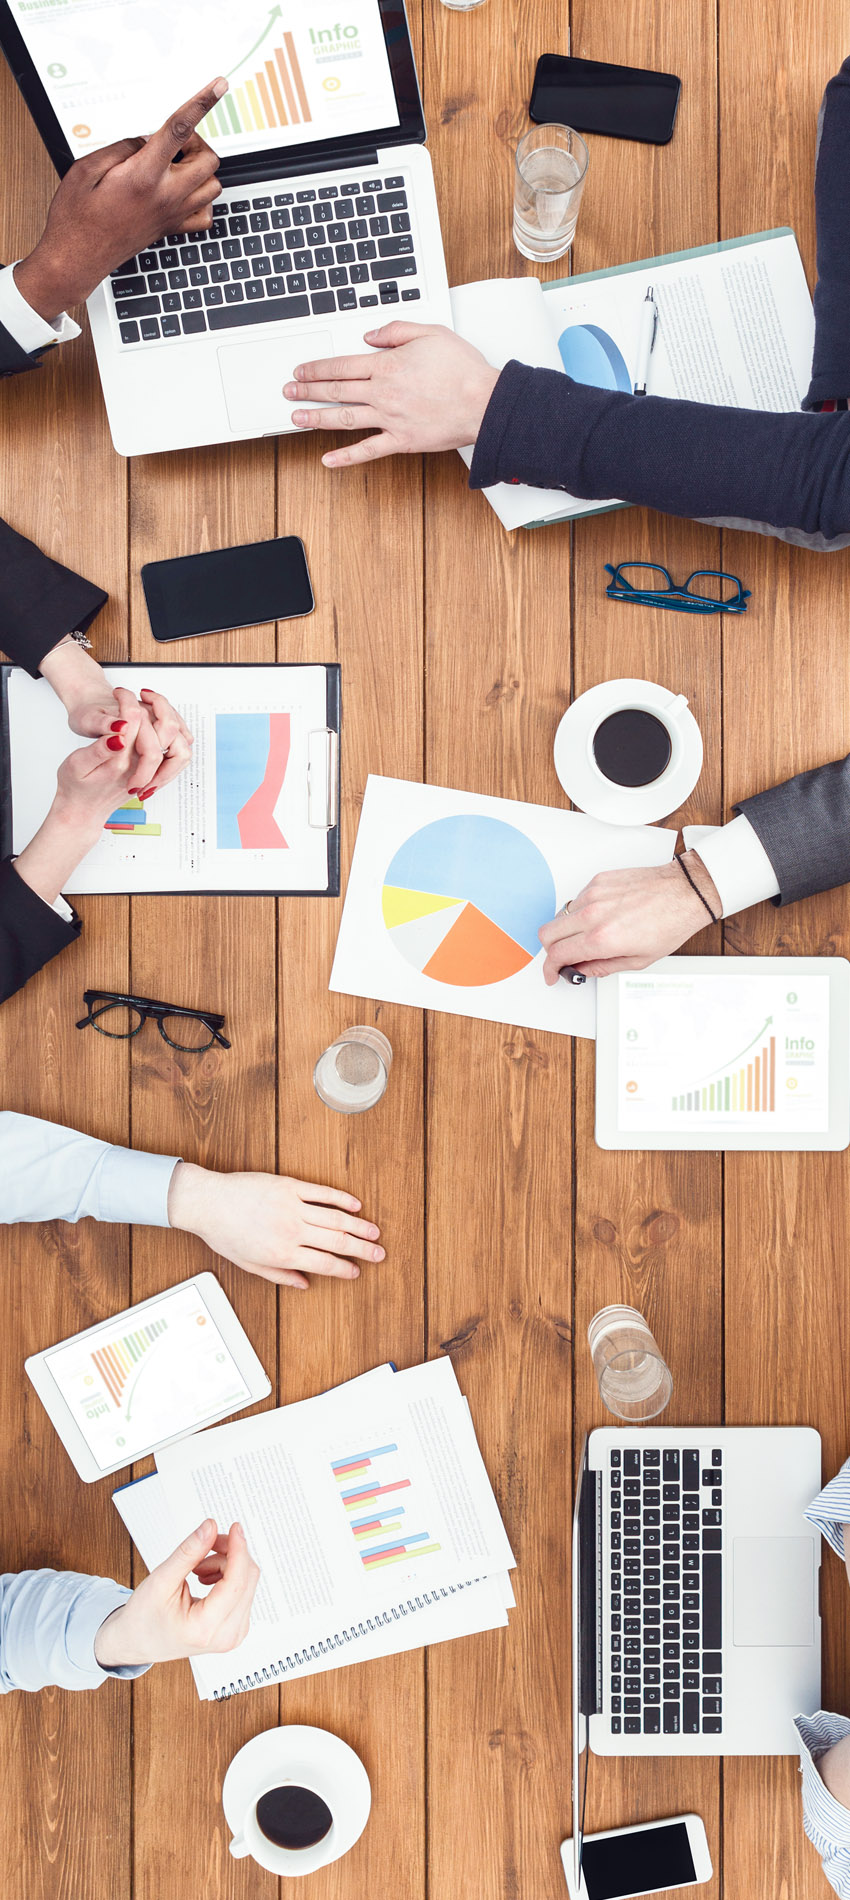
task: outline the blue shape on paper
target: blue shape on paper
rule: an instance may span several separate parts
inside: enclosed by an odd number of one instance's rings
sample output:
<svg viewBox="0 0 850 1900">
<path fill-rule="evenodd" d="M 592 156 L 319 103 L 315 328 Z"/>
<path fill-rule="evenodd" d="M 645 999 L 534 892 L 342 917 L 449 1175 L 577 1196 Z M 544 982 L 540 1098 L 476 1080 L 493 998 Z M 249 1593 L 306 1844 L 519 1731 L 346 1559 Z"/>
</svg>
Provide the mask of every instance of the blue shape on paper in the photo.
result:
<svg viewBox="0 0 850 1900">
<path fill-rule="evenodd" d="M 516 827 L 487 816 L 470 815 L 442 818 L 418 830 L 398 849 L 384 876 L 388 885 L 470 902 L 533 957 L 541 951 L 537 930 L 554 916 L 556 901 L 554 882 L 546 859 L 534 843 Z"/>
<path fill-rule="evenodd" d="M 270 722 L 268 714 L 216 714 L 215 729 L 217 848 L 242 848 L 237 815 L 263 781 L 270 748 Z"/>
<path fill-rule="evenodd" d="M 608 333 L 594 325 L 576 325 L 568 328 L 561 334 L 558 346 L 565 371 L 573 380 L 586 385 L 631 393 L 632 383 L 625 361 L 618 347 Z"/>
</svg>

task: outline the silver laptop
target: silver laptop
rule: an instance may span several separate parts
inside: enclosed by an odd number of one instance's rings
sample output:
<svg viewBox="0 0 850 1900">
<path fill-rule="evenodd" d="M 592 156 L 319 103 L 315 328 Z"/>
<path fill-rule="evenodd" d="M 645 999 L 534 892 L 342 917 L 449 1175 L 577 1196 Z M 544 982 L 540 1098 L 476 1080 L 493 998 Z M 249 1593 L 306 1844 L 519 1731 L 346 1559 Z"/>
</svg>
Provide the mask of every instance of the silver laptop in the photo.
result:
<svg viewBox="0 0 850 1900">
<path fill-rule="evenodd" d="M 580 1762 L 587 1748 L 600 1755 L 790 1755 L 799 1752 L 792 1717 L 820 1705 L 819 1534 L 802 1516 L 821 1485 L 821 1440 L 812 1428 L 657 1428 L 596 1429 L 585 1444 L 576 1502 L 573 1539 L 573 1666 L 574 1842 L 581 1834 Z"/>
<path fill-rule="evenodd" d="M 13 12 L 0 3 L 0 42 L 59 170 L 78 156 L 166 113 L 211 73 L 226 73 L 230 91 L 198 129 L 220 156 L 221 196 L 211 231 L 196 235 L 172 233 L 124 263 L 90 298 L 88 308 L 113 441 L 120 454 L 134 455 L 284 432 L 294 427 L 281 389 L 300 361 L 364 350 L 363 332 L 395 317 L 451 324 L 448 287 L 434 186 L 404 0 L 347 0 L 341 11 L 324 0 L 284 0 L 281 6 L 234 8 L 230 0 L 180 0 L 177 9 L 130 0 L 98 11 L 99 42 L 93 41 L 85 7 L 50 23 L 61 27 L 62 47 L 46 56 L 44 18 L 37 12 Z M 192 83 L 183 68 L 191 50 Z"/>
</svg>

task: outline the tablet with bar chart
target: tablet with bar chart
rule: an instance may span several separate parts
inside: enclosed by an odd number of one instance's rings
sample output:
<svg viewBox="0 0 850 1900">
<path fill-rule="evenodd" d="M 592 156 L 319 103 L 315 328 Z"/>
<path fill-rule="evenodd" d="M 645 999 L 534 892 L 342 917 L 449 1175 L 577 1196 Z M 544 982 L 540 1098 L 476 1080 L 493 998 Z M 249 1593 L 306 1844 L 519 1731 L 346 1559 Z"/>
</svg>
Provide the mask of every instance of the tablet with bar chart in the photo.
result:
<svg viewBox="0 0 850 1900">
<path fill-rule="evenodd" d="M 122 1468 L 177 1438 L 238 1411 L 270 1391 L 269 1381 L 216 1278 L 205 1272 L 26 1361 L 26 1370 L 80 1475 L 88 1482 Z"/>
<path fill-rule="evenodd" d="M 597 1066 L 597 1140 L 602 1147 L 661 1148 L 823 1149 L 845 1147 L 850 1139 L 850 966 L 843 958 L 711 958 L 675 957 L 640 971 L 613 976 L 598 985 Z"/>
</svg>

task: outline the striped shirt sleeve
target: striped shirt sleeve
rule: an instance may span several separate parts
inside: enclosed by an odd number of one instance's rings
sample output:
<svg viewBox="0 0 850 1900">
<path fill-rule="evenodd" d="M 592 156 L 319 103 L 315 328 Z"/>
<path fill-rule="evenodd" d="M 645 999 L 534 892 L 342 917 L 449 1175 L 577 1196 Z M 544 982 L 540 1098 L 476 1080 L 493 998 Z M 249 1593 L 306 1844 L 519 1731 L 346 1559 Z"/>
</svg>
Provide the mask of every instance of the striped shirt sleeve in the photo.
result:
<svg viewBox="0 0 850 1900">
<path fill-rule="evenodd" d="M 848 1459 L 834 1479 L 826 1485 L 804 1514 L 807 1520 L 817 1527 L 839 1557 L 844 1559 L 843 1527 L 850 1524 L 850 1459 Z"/>
<path fill-rule="evenodd" d="M 850 1719 L 823 1710 L 812 1716 L 797 1716 L 795 1723 L 801 1745 L 801 1765 L 804 1830 L 821 1856 L 823 1871 L 840 1900 L 850 1900 L 850 1811 L 831 1794 L 821 1776 L 817 1763 L 828 1750 L 850 1733 Z"/>
</svg>

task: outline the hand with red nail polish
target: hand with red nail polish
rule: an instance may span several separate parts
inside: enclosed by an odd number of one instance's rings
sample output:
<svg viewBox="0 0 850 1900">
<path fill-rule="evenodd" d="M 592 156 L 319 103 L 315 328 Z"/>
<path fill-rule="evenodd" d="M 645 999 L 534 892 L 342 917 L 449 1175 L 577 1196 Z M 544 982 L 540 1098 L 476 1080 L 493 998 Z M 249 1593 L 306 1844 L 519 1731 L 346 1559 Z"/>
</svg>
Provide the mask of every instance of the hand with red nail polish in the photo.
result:
<svg viewBox="0 0 850 1900">
<path fill-rule="evenodd" d="M 102 836 L 107 818 L 129 795 L 130 782 L 139 783 L 141 763 L 137 750 L 140 731 L 150 720 L 137 701 L 135 715 L 130 711 L 124 724 L 124 736 L 106 735 L 68 755 L 57 773 L 57 789 L 50 811 L 36 836 L 15 861 L 15 872 L 51 905 L 59 895 L 67 878 Z"/>
</svg>

